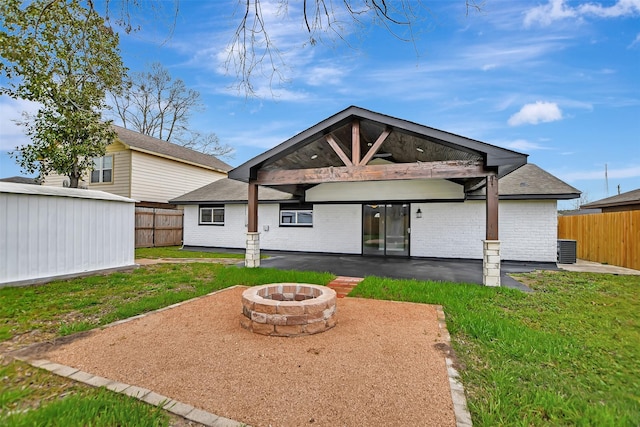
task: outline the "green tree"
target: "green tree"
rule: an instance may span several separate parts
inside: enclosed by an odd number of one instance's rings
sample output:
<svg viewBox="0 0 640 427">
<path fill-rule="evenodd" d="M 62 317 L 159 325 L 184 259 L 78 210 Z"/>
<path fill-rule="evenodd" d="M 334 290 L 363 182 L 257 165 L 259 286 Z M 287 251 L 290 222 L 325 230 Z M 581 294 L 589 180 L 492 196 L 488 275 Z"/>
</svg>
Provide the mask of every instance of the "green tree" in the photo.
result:
<svg viewBox="0 0 640 427">
<path fill-rule="evenodd" d="M 119 53 L 117 36 L 93 9 L 84 7 L 79 0 L 35 0 L 26 4 L 19 0 L 3 0 L 0 4 L 0 75 L 3 79 L 0 88 L 0 94 L 38 102 L 42 105 L 35 116 L 26 116 L 21 123 L 32 140 L 30 144 L 17 148 L 12 154 L 24 171 L 31 173 L 38 172 L 41 178 L 52 172 L 69 177 L 71 187 L 77 187 L 80 180 L 93 165 L 93 157 L 104 155 L 107 145 L 113 141 L 115 134 L 109 122 L 102 120 L 101 113 L 106 107 L 105 98 L 107 91 L 117 91 L 121 86 L 126 72 Z"/>
</svg>

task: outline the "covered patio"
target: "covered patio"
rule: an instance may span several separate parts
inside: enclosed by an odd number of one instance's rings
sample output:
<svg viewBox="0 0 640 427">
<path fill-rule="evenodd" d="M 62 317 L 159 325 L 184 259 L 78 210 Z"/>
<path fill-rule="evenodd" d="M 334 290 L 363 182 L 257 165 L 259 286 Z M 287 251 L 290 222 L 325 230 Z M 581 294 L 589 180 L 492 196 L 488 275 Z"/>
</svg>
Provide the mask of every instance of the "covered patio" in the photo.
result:
<svg viewBox="0 0 640 427">
<path fill-rule="evenodd" d="M 498 179 L 527 163 L 527 155 L 400 119 L 352 106 L 317 124 L 229 172 L 229 178 L 248 183 L 248 210 L 245 266 L 260 267 L 260 235 L 258 227 L 258 186 L 270 187 L 292 194 L 305 203 L 308 191 L 321 184 L 325 184 L 324 199 L 332 198 L 339 202 L 368 201 L 377 190 L 352 184 L 368 182 L 387 183 L 386 195 L 382 189 L 379 201 L 392 200 L 398 187 L 390 187 L 388 183 L 432 180 L 432 190 L 417 199 L 414 193 L 407 202 L 437 203 L 441 200 L 432 196 L 449 183 L 456 184 L 457 196 L 448 195 L 446 200 L 463 202 L 469 194 L 480 189 L 485 189 L 485 237 L 482 243 L 483 265 L 482 271 L 483 283 L 488 286 L 500 286 L 500 251 L 498 205 Z M 418 209 L 415 214 L 419 219 L 423 213 Z M 331 197 L 331 188 L 336 189 L 335 195 Z M 412 231 L 405 226 L 407 235 Z M 343 199 L 346 193 L 350 199 Z"/>
</svg>

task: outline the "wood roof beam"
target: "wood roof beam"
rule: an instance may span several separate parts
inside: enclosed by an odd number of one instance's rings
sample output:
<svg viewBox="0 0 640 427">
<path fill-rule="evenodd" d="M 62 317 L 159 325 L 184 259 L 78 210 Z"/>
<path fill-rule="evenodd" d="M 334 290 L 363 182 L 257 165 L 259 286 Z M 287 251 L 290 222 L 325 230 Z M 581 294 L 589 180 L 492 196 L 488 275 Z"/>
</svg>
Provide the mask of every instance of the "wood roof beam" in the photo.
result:
<svg viewBox="0 0 640 427">
<path fill-rule="evenodd" d="M 382 165 L 331 167 L 308 169 L 294 169 L 290 170 L 280 169 L 258 171 L 256 183 L 262 185 L 309 184 L 317 184 L 329 182 L 385 181 L 392 180 L 425 179 L 433 178 L 444 179 L 482 177 L 495 173 L 485 170 L 481 161 L 441 161 L 439 162 L 426 162 L 406 163 Z"/>
<path fill-rule="evenodd" d="M 362 159 L 360 164 L 364 165 L 368 164 L 368 163 L 379 150 L 381 146 L 390 134 L 392 130 L 390 127 L 387 127 L 378 138 L 375 143 L 371 146 L 366 154 Z"/>
<path fill-rule="evenodd" d="M 352 123 L 352 163 L 357 166 L 361 164 L 360 154 L 361 150 L 360 149 L 360 121 L 356 119 Z"/>
<path fill-rule="evenodd" d="M 344 152 L 341 148 L 338 143 L 333 136 L 334 135 L 328 134 L 325 138 L 326 140 L 334 151 L 340 158 L 346 166 L 353 166 L 352 162 L 349 158 Z"/>
</svg>

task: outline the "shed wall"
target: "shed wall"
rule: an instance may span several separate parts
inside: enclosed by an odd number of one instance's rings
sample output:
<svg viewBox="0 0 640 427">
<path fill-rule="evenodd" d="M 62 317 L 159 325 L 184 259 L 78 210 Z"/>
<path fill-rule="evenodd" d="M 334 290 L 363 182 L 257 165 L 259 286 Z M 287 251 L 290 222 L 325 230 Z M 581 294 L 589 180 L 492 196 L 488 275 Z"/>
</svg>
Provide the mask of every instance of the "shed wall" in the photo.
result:
<svg viewBox="0 0 640 427">
<path fill-rule="evenodd" d="M 23 281 L 38 281 L 42 279 L 134 265 L 134 204 L 129 202 L 46 195 L 0 193 L 0 269 L 0 284 Z"/>
</svg>

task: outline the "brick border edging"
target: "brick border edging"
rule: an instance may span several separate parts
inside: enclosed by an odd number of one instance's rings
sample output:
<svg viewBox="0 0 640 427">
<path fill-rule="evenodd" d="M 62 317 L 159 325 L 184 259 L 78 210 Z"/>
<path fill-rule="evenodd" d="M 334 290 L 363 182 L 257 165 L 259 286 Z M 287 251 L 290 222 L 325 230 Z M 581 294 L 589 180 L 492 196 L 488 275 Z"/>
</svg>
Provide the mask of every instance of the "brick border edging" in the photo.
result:
<svg viewBox="0 0 640 427">
<path fill-rule="evenodd" d="M 452 358 L 453 350 L 451 346 L 451 339 L 446 324 L 445 315 L 441 305 L 435 305 L 437 313 L 438 323 L 442 338 L 447 344 L 445 359 L 453 404 L 457 427 L 472 427 L 472 421 L 470 413 L 468 409 L 464 388 L 459 379 L 459 372 L 454 368 Z"/>
<path fill-rule="evenodd" d="M 47 370 L 54 374 L 94 387 L 104 387 L 116 393 L 127 395 L 154 406 L 160 406 L 165 410 L 173 414 L 209 427 L 251 427 L 247 424 L 217 415 L 159 394 L 145 388 L 115 381 L 88 373 L 72 367 L 60 364 L 44 359 L 32 359 L 28 357 L 12 356 L 16 359 L 29 364 L 34 367 Z M 224 291 L 245 286 L 235 285 L 230 287 L 222 289 L 149 312 L 103 325 L 99 328 L 108 328 L 132 321 L 156 313 L 180 306 L 189 302 L 204 298 Z"/>
</svg>

